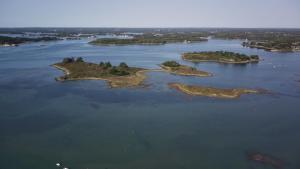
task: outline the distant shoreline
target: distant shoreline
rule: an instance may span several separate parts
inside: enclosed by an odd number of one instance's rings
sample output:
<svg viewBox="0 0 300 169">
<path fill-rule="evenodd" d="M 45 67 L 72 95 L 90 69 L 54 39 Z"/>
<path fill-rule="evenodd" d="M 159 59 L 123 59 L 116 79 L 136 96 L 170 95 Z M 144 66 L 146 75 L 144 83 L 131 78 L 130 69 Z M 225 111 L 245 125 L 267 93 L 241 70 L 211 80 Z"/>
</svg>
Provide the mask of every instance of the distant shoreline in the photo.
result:
<svg viewBox="0 0 300 169">
<path fill-rule="evenodd" d="M 244 47 L 251 48 L 262 49 L 266 51 L 273 52 L 300 52 L 300 48 L 298 49 L 282 49 L 270 48 L 258 45 L 244 45 Z"/>
</svg>

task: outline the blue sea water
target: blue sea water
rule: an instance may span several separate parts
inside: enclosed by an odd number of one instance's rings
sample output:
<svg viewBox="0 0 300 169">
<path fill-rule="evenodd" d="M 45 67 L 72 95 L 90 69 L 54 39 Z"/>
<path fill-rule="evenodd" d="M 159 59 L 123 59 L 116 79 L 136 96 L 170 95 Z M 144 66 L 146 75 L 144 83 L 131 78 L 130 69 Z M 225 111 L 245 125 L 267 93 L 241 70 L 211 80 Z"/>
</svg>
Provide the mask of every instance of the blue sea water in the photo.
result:
<svg viewBox="0 0 300 169">
<path fill-rule="evenodd" d="M 82 40 L 30 43 L 15 47 L 0 47 L 0 169 L 52 169 L 59 168 L 54 164 L 59 163 L 65 167 L 76 169 L 192 169 L 200 168 L 219 169 L 248 169 L 272 168 L 272 166 L 255 163 L 247 159 L 246 152 L 251 151 L 260 152 L 280 159 L 285 162 L 285 169 L 300 169 L 300 63 L 300 53 L 279 53 L 247 48 L 243 48 L 238 40 L 211 40 L 203 43 L 155 45 L 143 46 L 139 45 L 123 46 L 94 46 L 87 44 L 88 40 Z M 160 72 L 147 72 L 146 88 L 110 89 L 104 81 L 86 81 L 58 82 L 53 79 L 64 74 L 50 65 L 70 56 L 80 56 L 90 62 L 110 61 L 113 65 L 124 61 L 131 66 L 156 69 L 162 61 L 173 60 L 213 73 L 214 77 L 183 77 Z M 188 84 L 227 88 L 260 88 L 270 90 L 272 94 L 254 95 L 245 95 L 238 99 L 229 100 L 204 97 L 191 97 L 168 88 L 168 82 L 180 82 Z M 180 56 L 182 52 L 205 51 L 224 50 L 259 55 L 263 60 L 257 64 L 235 65 L 212 63 L 204 63 L 194 64 L 181 60 Z"/>
</svg>

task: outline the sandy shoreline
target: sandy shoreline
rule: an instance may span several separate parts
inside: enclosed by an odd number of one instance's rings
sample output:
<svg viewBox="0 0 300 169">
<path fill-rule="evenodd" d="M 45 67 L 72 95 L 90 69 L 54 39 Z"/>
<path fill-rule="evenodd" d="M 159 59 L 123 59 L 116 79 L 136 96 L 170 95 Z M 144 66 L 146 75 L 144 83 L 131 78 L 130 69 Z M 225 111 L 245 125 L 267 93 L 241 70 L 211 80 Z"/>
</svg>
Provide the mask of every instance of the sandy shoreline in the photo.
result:
<svg viewBox="0 0 300 169">
<path fill-rule="evenodd" d="M 249 89 L 238 89 L 240 88 L 234 89 L 222 89 L 210 87 L 199 86 L 195 86 L 187 85 L 179 83 L 169 83 L 168 85 L 169 87 L 186 94 L 194 96 L 202 96 L 218 98 L 227 99 L 235 99 L 240 97 L 241 95 L 246 94 L 256 94 L 261 93 L 257 90 Z"/>
</svg>

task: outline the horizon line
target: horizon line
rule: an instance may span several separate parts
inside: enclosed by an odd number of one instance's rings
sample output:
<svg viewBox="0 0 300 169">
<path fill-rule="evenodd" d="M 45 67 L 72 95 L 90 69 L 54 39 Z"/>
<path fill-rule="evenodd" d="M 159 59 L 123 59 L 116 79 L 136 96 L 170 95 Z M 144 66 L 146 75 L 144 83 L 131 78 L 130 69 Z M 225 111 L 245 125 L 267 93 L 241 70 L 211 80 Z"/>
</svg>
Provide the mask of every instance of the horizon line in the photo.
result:
<svg viewBox="0 0 300 169">
<path fill-rule="evenodd" d="M 300 27 L 121 27 L 103 26 L 99 27 L 89 26 L 86 27 L 82 26 L 64 26 L 66 27 L 60 26 L 23 26 L 5 27 L 1 27 L 0 25 L 0 29 L 13 29 L 32 28 L 101 28 L 106 28 L 115 29 L 113 28 L 120 29 L 300 29 Z"/>
</svg>

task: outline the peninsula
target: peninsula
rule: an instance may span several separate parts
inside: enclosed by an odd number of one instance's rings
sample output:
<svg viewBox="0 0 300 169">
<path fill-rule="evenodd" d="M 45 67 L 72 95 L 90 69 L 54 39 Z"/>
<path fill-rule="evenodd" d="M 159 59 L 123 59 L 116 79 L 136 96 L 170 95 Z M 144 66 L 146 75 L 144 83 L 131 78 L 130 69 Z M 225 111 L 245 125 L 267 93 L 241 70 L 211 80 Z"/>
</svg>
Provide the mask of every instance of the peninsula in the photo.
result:
<svg viewBox="0 0 300 169">
<path fill-rule="evenodd" d="M 195 68 L 180 64 L 175 61 L 166 61 L 160 65 L 163 70 L 172 74 L 187 76 L 198 76 L 203 77 L 212 76 L 212 74 L 207 72 L 198 70 Z"/>
<path fill-rule="evenodd" d="M 283 40 L 271 41 L 262 41 L 252 40 L 250 41 L 246 41 L 241 44 L 245 47 L 261 49 L 263 49 L 267 51 L 276 52 L 296 52 L 300 51 L 300 41 L 294 41 L 286 40 L 288 41 Z"/>
<path fill-rule="evenodd" d="M 273 29 L 257 30 L 254 29 L 250 30 L 239 30 L 223 31 L 217 32 L 212 34 L 213 38 L 222 39 L 234 39 L 245 40 L 242 42 L 242 46 L 252 48 L 263 49 L 267 51 L 276 52 L 299 52 L 300 50 L 300 33 L 298 30 L 294 29 L 286 30 L 288 29 Z"/>
<path fill-rule="evenodd" d="M 113 88 L 124 87 L 132 87 L 141 85 L 146 78 L 144 73 L 148 70 L 134 67 L 129 67 L 126 63 L 122 62 L 117 66 L 112 66 L 110 62 L 101 62 L 98 64 L 85 62 L 81 57 L 77 58 L 64 58 L 62 62 L 54 64 L 53 66 L 59 69 L 64 71 L 65 75 L 61 77 L 55 79 L 59 81 L 78 80 L 104 80 L 108 82 L 109 86 Z"/>
<path fill-rule="evenodd" d="M 48 41 L 60 40 L 59 38 L 55 37 L 46 37 L 32 38 L 16 37 L 0 36 L 0 46 L 17 46 L 23 43 L 31 42 L 35 42 Z"/>
<path fill-rule="evenodd" d="M 238 53 L 222 51 L 217 51 L 213 52 L 196 52 L 186 53 L 182 54 L 182 59 L 185 60 L 193 62 L 217 62 L 222 63 L 241 64 L 250 63 L 259 61 L 259 56 L 255 55 L 248 56 L 248 55 Z"/>
<path fill-rule="evenodd" d="M 97 45 L 135 45 L 139 44 L 144 45 L 160 45 L 168 43 L 180 43 L 187 42 L 185 43 L 198 42 L 206 41 L 209 40 L 205 37 L 201 37 L 202 34 L 182 34 L 178 33 L 162 34 L 149 33 L 147 34 L 137 35 L 130 38 L 123 39 L 117 38 L 105 38 L 99 39 L 89 42 L 90 44 Z"/>
<path fill-rule="evenodd" d="M 189 95 L 198 96 L 205 96 L 209 97 L 222 98 L 231 99 L 238 98 L 243 94 L 250 94 L 261 93 L 257 90 L 247 89 L 222 89 L 210 87 L 200 86 L 196 86 L 188 85 L 180 83 L 168 83 L 169 87 L 177 90 Z"/>
</svg>

